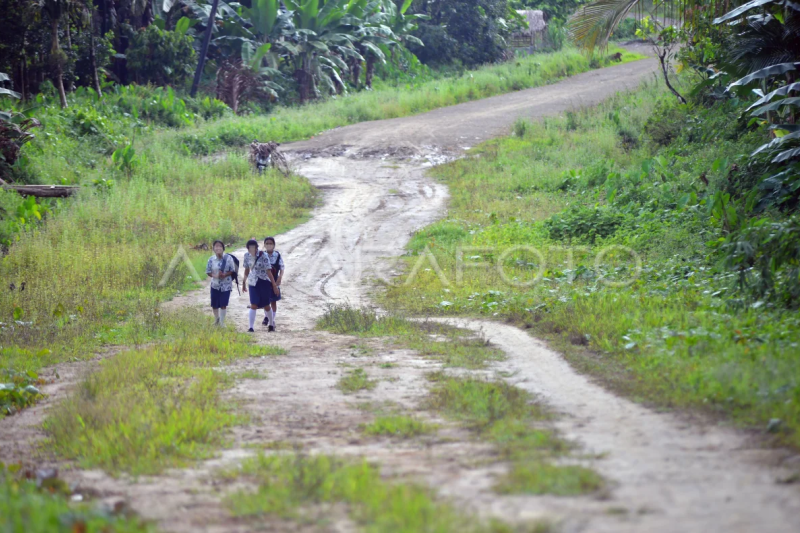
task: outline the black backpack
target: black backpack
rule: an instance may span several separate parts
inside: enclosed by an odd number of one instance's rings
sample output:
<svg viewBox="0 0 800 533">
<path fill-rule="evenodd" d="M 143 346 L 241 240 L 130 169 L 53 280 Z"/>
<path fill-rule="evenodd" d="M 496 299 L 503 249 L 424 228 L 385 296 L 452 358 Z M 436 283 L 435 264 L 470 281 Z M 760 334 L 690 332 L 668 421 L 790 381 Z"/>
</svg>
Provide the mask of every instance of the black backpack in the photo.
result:
<svg viewBox="0 0 800 533">
<path fill-rule="evenodd" d="M 274 265 L 270 265 L 271 270 L 274 278 L 277 280 L 278 274 L 280 270 L 280 266 L 281 256 L 280 252 L 276 251 L 274 252 L 277 254 L 277 258 Z M 266 258 L 269 260 L 269 257 Z"/>
<path fill-rule="evenodd" d="M 237 286 L 237 291 L 241 296 L 241 292 L 239 291 L 238 278 L 239 265 L 240 265 L 239 261 L 236 257 L 231 254 L 224 254 L 232 260 L 234 264 L 235 270 L 232 275 L 231 278 L 233 282 Z M 224 263 L 223 266 L 224 269 Z"/>
</svg>

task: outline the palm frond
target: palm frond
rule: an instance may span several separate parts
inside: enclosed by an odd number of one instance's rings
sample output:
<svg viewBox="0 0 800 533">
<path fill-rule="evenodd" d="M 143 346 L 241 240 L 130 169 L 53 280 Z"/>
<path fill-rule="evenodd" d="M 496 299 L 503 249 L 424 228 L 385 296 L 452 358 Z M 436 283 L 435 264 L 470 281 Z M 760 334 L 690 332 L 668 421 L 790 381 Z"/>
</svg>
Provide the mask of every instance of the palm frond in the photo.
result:
<svg viewBox="0 0 800 533">
<path fill-rule="evenodd" d="M 568 28 L 569 34 L 574 43 L 580 47 L 589 50 L 605 46 L 612 33 L 617 26 L 638 2 L 638 0 L 596 0 L 596 1 L 579 9 L 576 13 L 571 16 L 568 22 Z"/>
</svg>

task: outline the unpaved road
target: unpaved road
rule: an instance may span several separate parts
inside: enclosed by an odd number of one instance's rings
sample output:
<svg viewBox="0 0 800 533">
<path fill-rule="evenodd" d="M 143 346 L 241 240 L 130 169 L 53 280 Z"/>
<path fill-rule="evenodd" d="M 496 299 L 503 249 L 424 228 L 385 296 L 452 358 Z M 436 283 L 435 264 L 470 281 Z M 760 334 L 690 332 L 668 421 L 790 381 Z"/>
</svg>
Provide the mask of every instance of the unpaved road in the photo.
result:
<svg viewBox="0 0 800 533">
<path fill-rule="evenodd" d="M 388 279 L 396 274 L 394 260 L 415 230 L 441 217 L 446 206 L 447 189 L 425 176 L 425 168 L 493 136 L 505 134 L 518 117 L 536 118 L 598 103 L 618 91 L 633 88 L 656 71 L 655 61 L 648 60 L 581 74 L 552 85 L 442 109 L 414 117 L 366 123 L 333 130 L 308 141 L 286 146 L 297 170 L 324 191 L 324 201 L 306 224 L 278 237 L 278 247 L 288 264 L 276 334 L 257 326 L 257 340 L 287 347 L 287 356 L 244 361 L 229 370 L 263 372 L 267 379 L 242 379 L 232 392 L 253 421 L 234 432 L 232 446 L 216 459 L 197 466 L 139 480 L 114 479 L 101 472 L 75 470 L 67 474 L 72 481 L 94 488 L 105 498 L 126 500 L 135 510 L 171 531 L 297 531 L 297 525 L 268 520 L 257 523 L 232 519 L 219 501 L 230 488 L 214 480 L 214 468 L 234 462 L 271 442 L 298 446 L 307 451 L 365 457 L 381 465 L 384 474 L 423 481 L 468 511 L 513 522 L 547 519 L 560 525 L 562 531 L 613 532 L 795 532 L 800 530 L 800 487 L 776 482 L 800 467 L 797 456 L 781 450 L 765 450 L 751 444 L 746 434 L 719 425 L 697 426 L 673 414 L 658 413 L 610 393 L 574 371 L 560 356 L 518 329 L 488 321 L 454 320 L 459 326 L 480 331 L 507 354 L 507 360 L 493 365 L 484 374 L 502 376 L 535 394 L 560 415 L 555 427 L 583 447 L 582 461 L 601 472 L 611 484 L 602 494 L 576 498 L 529 496 L 500 496 L 491 491 L 493 479 L 507 468 L 493 458 L 493 451 L 457 426 L 445 424 L 436 436 L 404 443 L 363 437 L 357 427 L 373 417 L 359 402 L 417 410 L 426 390 L 425 374 L 439 365 L 379 339 L 365 341 L 313 331 L 314 322 L 331 302 L 368 306 L 375 279 Z M 380 382 L 376 390 L 346 397 L 334 387 L 338 378 L 350 367 L 361 367 Z M 240 330 L 247 329 L 246 296 L 233 297 L 227 320 Z M 326 522 L 306 524 L 308 530 L 352 531 L 354 526 L 342 515 L 333 513 Z M 207 307 L 205 290 L 174 300 L 170 305 Z M 5 420 L 0 428 L 24 430 L 42 416 Z"/>
</svg>

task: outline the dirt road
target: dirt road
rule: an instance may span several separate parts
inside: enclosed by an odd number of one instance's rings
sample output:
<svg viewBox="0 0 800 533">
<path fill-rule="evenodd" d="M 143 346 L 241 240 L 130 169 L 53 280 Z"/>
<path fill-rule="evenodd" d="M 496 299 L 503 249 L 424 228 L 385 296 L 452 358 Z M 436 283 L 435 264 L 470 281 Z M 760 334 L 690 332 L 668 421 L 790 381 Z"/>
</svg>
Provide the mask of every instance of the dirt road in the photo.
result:
<svg viewBox="0 0 800 533">
<path fill-rule="evenodd" d="M 494 368 L 542 399 L 562 415 L 557 428 L 584 447 L 588 464 L 612 481 L 612 489 L 601 498 L 499 497 L 490 490 L 492 479 L 503 466 L 475 467 L 473 461 L 483 453 L 468 438 L 451 435 L 457 445 L 429 443 L 425 451 L 360 441 L 352 430 L 364 417 L 332 387 L 348 354 L 330 336 L 309 331 L 328 302 L 368 304 L 373 279 L 395 275 L 393 257 L 401 255 L 412 232 L 442 216 L 448 191 L 425 176 L 424 169 L 489 138 L 505 134 L 519 117 L 537 118 L 600 102 L 621 90 L 634 88 L 656 71 L 655 61 L 647 60 L 585 73 L 548 86 L 441 109 L 413 117 L 365 123 L 338 129 L 287 147 L 299 172 L 325 191 L 325 201 L 309 222 L 279 237 L 279 244 L 288 266 L 277 336 L 257 335 L 293 346 L 286 363 L 266 368 L 274 377 L 257 388 L 243 384 L 237 393 L 266 408 L 262 430 L 279 441 L 290 435 L 308 449 L 365 456 L 380 463 L 386 471 L 419 474 L 440 492 L 479 513 L 516 521 L 546 516 L 567 531 L 705 532 L 797 531 L 800 526 L 800 491 L 797 486 L 776 484 L 792 470 L 778 466 L 787 454 L 749 446 L 747 435 L 722 427 L 697 427 L 675 415 L 658 413 L 611 394 L 577 373 L 560 357 L 523 332 L 504 325 L 460 320 L 460 326 L 483 330 L 509 357 Z M 386 353 L 376 344 L 377 353 L 360 364 L 391 359 L 401 371 L 370 371 L 375 377 L 398 380 L 383 384 L 363 398 L 374 402 L 393 401 L 412 407 L 425 391 L 424 373 L 432 366 L 410 353 Z M 232 322 L 245 328 L 246 312 L 242 303 L 233 303 Z M 306 422 L 299 427 L 282 414 L 288 410 Z"/>
<path fill-rule="evenodd" d="M 214 481 L 214 469 L 253 453 L 253 446 L 275 441 L 292 443 L 308 451 L 365 457 L 381 465 L 383 473 L 422 481 L 471 512 L 515 522 L 543 519 L 559 524 L 561 531 L 656 532 L 795 532 L 800 530 L 800 490 L 797 485 L 776 483 L 800 466 L 797 457 L 750 445 L 747 435 L 721 426 L 699 427 L 673 414 L 660 413 L 615 396 L 572 370 L 562 358 L 522 331 L 504 325 L 470 320 L 453 321 L 462 327 L 479 330 L 507 354 L 507 360 L 492 366 L 489 373 L 505 377 L 533 393 L 560 415 L 556 428 L 583 447 L 582 461 L 601 472 L 611 485 L 603 494 L 583 497 L 501 496 L 491 491 L 494 478 L 508 467 L 491 459 L 491 451 L 459 427 L 445 424 L 437 436 L 420 442 L 403 443 L 363 438 L 357 426 L 373 416 L 355 404 L 390 402 L 416 411 L 426 390 L 425 374 L 439 365 L 408 350 L 389 349 L 381 340 L 359 341 L 312 330 L 328 302 L 367 304 L 376 279 L 388 279 L 397 273 L 393 259 L 402 254 L 412 232 L 444 215 L 448 190 L 425 176 L 425 169 L 488 138 L 507 133 L 518 117 L 538 118 L 580 106 L 593 105 L 621 90 L 632 89 L 657 70 L 652 59 L 580 74 L 556 84 L 443 109 L 413 117 L 365 123 L 330 131 L 313 139 L 287 146 L 296 169 L 324 192 L 324 201 L 309 221 L 276 239 L 287 264 L 276 334 L 257 326 L 258 340 L 287 347 L 287 356 L 243 362 L 230 371 L 249 370 L 266 373 L 267 379 L 243 379 L 231 393 L 252 417 L 252 423 L 235 431 L 233 445 L 217 459 L 186 469 L 140 480 L 114 479 L 100 472 L 74 471 L 70 479 L 95 488 L 108 499 L 125 499 L 133 509 L 171 531 L 251 531 L 253 524 L 231 519 L 219 501 L 226 491 Z M 346 397 L 333 386 L 348 366 L 363 367 L 380 382 L 376 390 Z M 246 296 L 233 295 L 227 320 L 243 331 L 247 326 Z M 207 292 L 199 291 L 171 303 L 207 308 Z M 352 531 L 347 519 L 331 519 L 326 530 Z M 296 526 L 278 522 L 258 524 L 272 531 L 294 531 Z"/>
</svg>

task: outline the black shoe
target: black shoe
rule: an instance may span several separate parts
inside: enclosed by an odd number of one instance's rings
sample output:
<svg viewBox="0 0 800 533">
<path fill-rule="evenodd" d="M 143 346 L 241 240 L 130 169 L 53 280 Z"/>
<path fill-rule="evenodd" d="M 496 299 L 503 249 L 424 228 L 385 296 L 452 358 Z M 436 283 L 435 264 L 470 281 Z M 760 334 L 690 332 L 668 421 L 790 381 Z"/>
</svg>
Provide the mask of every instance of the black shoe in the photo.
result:
<svg viewBox="0 0 800 533">
<path fill-rule="evenodd" d="M 273 332 L 277 329 L 275 327 L 274 325 L 270 325 L 268 328 L 268 331 Z"/>
<path fill-rule="evenodd" d="M 266 317 L 265 317 L 262 322 L 262 325 L 267 326 L 269 325 L 269 319 Z"/>
<path fill-rule="evenodd" d="M 249 332 L 254 332 L 254 329 L 253 328 L 249 328 L 248 331 Z"/>
</svg>

